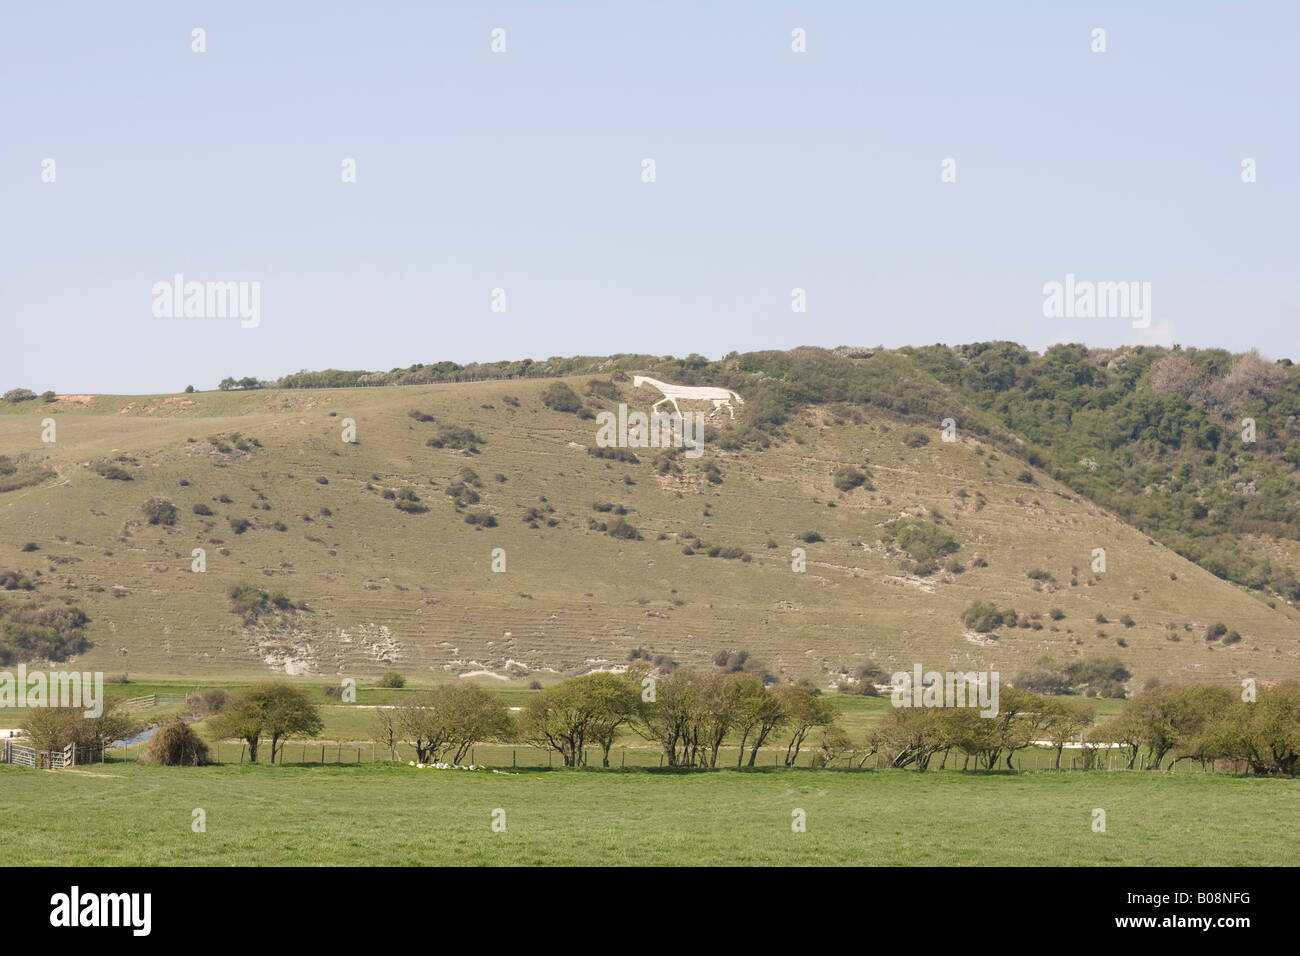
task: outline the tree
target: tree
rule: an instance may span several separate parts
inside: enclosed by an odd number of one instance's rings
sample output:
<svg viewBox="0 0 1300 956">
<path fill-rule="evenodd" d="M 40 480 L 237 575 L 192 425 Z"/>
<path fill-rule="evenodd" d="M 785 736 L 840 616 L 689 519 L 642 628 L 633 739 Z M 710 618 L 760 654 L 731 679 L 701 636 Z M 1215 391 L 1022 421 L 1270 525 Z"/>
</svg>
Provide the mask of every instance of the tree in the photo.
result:
<svg viewBox="0 0 1300 956">
<path fill-rule="evenodd" d="M 31 707 L 21 725 L 36 749 L 46 751 L 60 750 L 74 743 L 79 753 L 85 756 L 100 752 L 113 741 L 127 738 L 137 731 L 138 724 L 121 709 L 121 699 L 110 696 L 104 700 L 99 716 L 87 717 L 83 707 Z"/>
<path fill-rule="evenodd" d="M 638 712 L 640 701 L 638 684 L 626 677 L 606 672 L 601 672 L 575 678 L 583 683 L 583 688 L 593 701 L 594 712 L 587 729 L 587 737 L 602 749 L 602 767 L 610 767 L 609 755 L 618 729 L 629 722 Z"/>
<path fill-rule="evenodd" d="M 503 738 L 511 727 L 509 714 L 499 696 L 475 684 L 461 683 L 445 685 L 434 692 L 448 728 L 449 751 L 453 753 L 450 764 L 459 765 L 473 746 L 477 743 Z"/>
<path fill-rule="evenodd" d="M 1300 769 L 1300 688 L 1293 685 L 1281 685 L 1262 689 L 1256 702 L 1235 701 L 1207 724 L 1205 735 L 1207 740 L 1206 751 L 1214 756 L 1244 761 L 1252 772 L 1258 774 L 1296 774 Z"/>
<path fill-rule="evenodd" d="M 36 707 L 30 709 L 23 719 L 20 726 L 37 750 L 46 751 L 60 750 L 65 746 L 71 723 L 83 711 L 69 707 Z"/>
<path fill-rule="evenodd" d="M 122 708 L 123 702 L 120 697 L 105 697 L 99 716 L 85 717 L 83 712 L 77 712 L 69 728 L 69 741 L 77 744 L 78 752 L 87 754 L 100 753 L 114 741 L 127 739 L 139 731 L 141 725 Z"/>
<path fill-rule="evenodd" d="M 376 741 L 388 749 L 390 760 L 397 760 L 396 744 L 400 737 L 396 708 L 380 707 L 375 712 L 373 723 L 373 731 Z"/>
<path fill-rule="evenodd" d="M 441 685 L 434 689 L 413 695 L 391 712 L 390 725 L 385 717 L 378 717 L 381 738 L 387 741 L 392 754 L 396 739 L 404 739 L 416 749 L 418 761 L 422 763 L 444 762 L 459 765 L 475 744 L 505 737 L 511 726 L 509 714 L 499 696 L 477 685 L 463 682 Z"/>
<path fill-rule="evenodd" d="M 792 732 L 785 757 L 785 766 L 790 767 L 794 766 L 803 743 L 809 732 L 815 728 L 828 726 L 833 723 L 838 715 L 838 711 L 831 702 L 822 698 L 813 684 L 805 679 L 796 684 L 783 686 L 776 691 L 786 718 L 787 730 Z"/>
<path fill-rule="evenodd" d="M 265 682 L 257 685 L 231 698 L 223 711 L 211 720 L 209 729 L 220 738 L 240 739 L 248 744 L 250 762 L 256 763 L 260 740 L 270 736 L 272 765 L 281 749 L 281 742 L 292 734 L 316 736 L 324 726 L 319 711 L 306 692 L 285 682 Z"/>
<path fill-rule="evenodd" d="M 682 669 L 659 678 L 656 684 L 654 701 L 645 703 L 640 712 L 639 729 L 642 735 L 658 744 L 663 751 L 669 767 L 694 767 L 700 742 L 702 708 L 704 704 L 705 682 L 703 676 L 693 671 Z"/>
<path fill-rule="evenodd" d="M 951 745 L 951 739 L 941 724 L 942 710 L 935 708 L 896 707 L 889 710 L 878 724 L 869 738 L 869 747 L 884 755 L 892 768 L 905 768 L 914 764 L 921 773 L 926 770 L 933 755 Z"/>
<path fill-rule="evenodd" d="M 753 674 L 740 674 L 731 692 L 735 701 L 734 729 L 740 732 L 740 752 L 737 764 L 738 768 L 745 759 L 745 748 L 748 742 L 751 747 L 747 766 L 754 767 L 758 751 L 770 735 L 785 723 L 786 717 L 782 702 L 773 692 L 769 691 L 761 678 Z"/>
<path fill-rule="evenodd" d="M 607 766 L 608 752 L 616 729 L 633 715 L 624 709 L 636 700 L 636 685 L 613 674 L 589 674 L 568 679 L 535 694 L 530 698 L 521 715 L 520 732 L 527 742 L 559 753 L 566 767 L 584 766 L 586 762 L 585 747 L 589 740 L 600 744 Z"/>
<path fill-rule="evenodd" d="M 1045 737 L 1056 750 L 1055 769 L 1059 770 L 1063 751 L 1066 744 L 1092 724 L 1094 717 L 1094 709 L 1088 702 L 1050 697 L 1044 699 L 1042 706 L 1042 726 Z"/>
<path fill-rule="evenodd" d="M 415 749 L 417 762 L 424 764 L 435 762 L 435 757 L 443 752 L 448 744 L 450 731 L 437 704 L 437 699 L 429 690 L 412 695 L 396 708 L 395 720 L 402 739 Z"/>
<path fill-rule="evenodd" d="M 271 741 L 271 763 L 274 764 L 282 741 L 291 735 L 314 737 L 323 729 L 323 721 L 318 708 L 310 699 L 306 691 L 283 682 L 273 682 L 254 687 L 250 690 L 261 703 L 265 716 L 264 728 Z"/>
</svg>

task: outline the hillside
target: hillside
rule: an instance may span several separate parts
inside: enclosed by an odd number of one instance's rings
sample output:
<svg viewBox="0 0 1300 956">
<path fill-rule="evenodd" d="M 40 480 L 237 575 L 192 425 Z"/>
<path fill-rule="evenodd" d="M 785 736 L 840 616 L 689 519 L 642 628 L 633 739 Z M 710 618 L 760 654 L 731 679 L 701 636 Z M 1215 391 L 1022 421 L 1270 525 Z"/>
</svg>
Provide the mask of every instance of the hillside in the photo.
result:
<svg viewBox="0 0 1300 956">
<path fill-rule="evenodd" d="M 1119 657 L 1140 681 L 1300 678 L 1300 613 L 1275 595 L 1234 585 L 1181 557 L 1006 449 L 1008 442 L 962 429 L 952 444 L 889 408 L 914 382 L 873 403 L 790 404 L 778 428 L 754 435 L 766 402 L 756 395 L 695 460 L 644 448 L 635 463 L 593 457 L 596 422 L 543 404 L 557 378 L 371 388 L 271 389 L 158 396 L 77 396 L 12 405 L 0 413 L 0 454 L 10 462 L 0 490 L 0 570 L 27 577 L 33 590 L 0 591 L 3 601 L 54 606 L 67 599 L 89 617 L 79 667 L 144 676 L 236 676 L 278 671 L 368 677 L 394 668 L 417 680 L 473 674 L 523 682 L 626 662 L 634 650 L 684 663 L 707 663 L 720 649 L 744 650 L 784 679 L 808 676 L 829 687 L 871 658 L 884 667 L 996 668 L 1007 677 L 1040 658 Z M 591 411 L 649 407 L 659 394 L 604 375 L 564 378 Z M 1029 624 L 977 634 L 962 619 L 976 600 L 1012 609 Z M 176 506 L 174 524 L 149 524 L 141 505 L 159 495 Z M 861 487 L 837 491 L 836 471 L 852 464 L 866 477 Z M 1220 621 L 1241 640 L 1206 642 L 1203 632 Z M 41 443 L 41 419 L 57 422 L 57 442 Z M 1280 561 L 1295 560 L 1292 544 L 1269 539 Z M 791 571 L 791 551 L 806 549 L 807 572 Z M 206 572 L 190 571 L 194 548 L 206 549 Z M 1106 549 L 1106 572 L 1090 571 L 1095 548 Z M 493 548 L 504 548 L 507 571 L 492 572 Z M 344 419 L 356 420 L 356 443 L 341 440 Z"/>
</svg>

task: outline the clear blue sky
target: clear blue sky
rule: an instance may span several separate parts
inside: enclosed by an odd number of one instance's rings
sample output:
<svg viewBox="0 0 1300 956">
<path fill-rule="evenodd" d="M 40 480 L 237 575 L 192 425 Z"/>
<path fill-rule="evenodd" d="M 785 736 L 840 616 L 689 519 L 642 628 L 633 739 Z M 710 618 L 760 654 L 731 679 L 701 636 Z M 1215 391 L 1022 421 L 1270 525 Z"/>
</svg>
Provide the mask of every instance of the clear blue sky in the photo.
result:
<svg viewBox="0 0 1300 956">
<path fill-rule="evenodd" d="M 1151 3 L 1140 13 L 1117 6 L 1002 3 L 529 3 L 513 5 L 267 2 L 43 3 L 5 3 L 0 19 L 0 387 L 131 393 L 213 387 L 225 375 L 271 377 L 304 368 L 388 368 L 424 362 L 635 352 L 708 355 L 801 345 L 896 345 L 1012 338 L 1038 350 L 1058 340 L 1105 346 L 1140 341 L 1248 349 L 1299 359 L 1300 5 L 1293 3 Z M 191 280 L 260 281 L 261 326 L 243 330 L 236 319 L 154 318 L 151 286 L 179 272 Z M 1137 332 L 1126 319 L 1044 319 L 1042 285 L 1065 278 L 1152 283 L 1152 328 Z M 791 313 L 791 288 L 807 289 L 808 312 Z M 358 182 L 340 183 L 343 158 L 356 158 Z M 1241 183 L 1242 158 L 1256 159 L 1258 182 Z M 489 311 L 494 287 L 507 290 L 507 313 Z M 1105 28 L 1107 53 L 1090 52 L 1092 28 Z M 191 53 L 192 28 L 205 28 L 207 53 Z M 944 158 L 956 158 L 957 182 L 939 182 Z M 791 52 L 793 28 L 807 30 L 807 53 Z M 505 29 L 507 53 L 492 54 L 490 32 Z M 642 158 L 656 160 L 657 182 L 641 182 Z M 41 182 L 42 159 L 56 160 L 56 183 Z"/>
</svg>

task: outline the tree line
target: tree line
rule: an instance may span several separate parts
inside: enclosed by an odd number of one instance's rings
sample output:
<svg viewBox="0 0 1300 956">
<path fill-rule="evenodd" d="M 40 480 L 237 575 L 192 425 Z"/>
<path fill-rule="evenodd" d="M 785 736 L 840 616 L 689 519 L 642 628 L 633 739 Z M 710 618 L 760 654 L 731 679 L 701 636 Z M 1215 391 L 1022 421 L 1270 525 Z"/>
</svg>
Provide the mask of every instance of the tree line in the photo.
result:
<svg viewBox="0 0 1300 956">
<path fill-rule="evenodd" d="M 373 736 L 396 760 L 398 744 L 411 745 L 420 763 L 461 764 L 475 744 L 522 742 L 557 753 L 565 767 L 584 767 L 595 752 L 603 768 L 620 733 L 631 732 L 656 745 L 670 768 L 717 768 L 724 746 L 737 749 L 736 767 L 754 767 L 761 747 L 776 745 L 788 768 L 809 748 L 813 767 L 862 767 L 874 756 L 888 766 L 926 771 L 941 753 L 943 766 L 955 751 L 968 769 L 1015 770 L 1014 755 L 1035 746 L 1053 749 L 1058 770 L 1067 745 L 1079 747 L 1084 770 L 1101 766 L 1103 754 L 1119 753 L 1127 769 L 1171 770 L 1182 760 L 1207 768 L 1225 760 L 1262 776 L 1300 772 L 1300 685 L 1278 685 L 1240 693 L 1218 685 L 1155 686 L 1137 693 L 1117 716 L 1098 725 L 1092 704 L 1084 699 L 1049 696 L 1013 686 L 1001 688 L 996 715 L 987 718 L 973 707 L 893 707 L 857 741 L 839 724 L 840 710 L 809 681 L 769 686 L 758 673 L 681 668 L 665 674 L 635 663 L 623 673 L 598 672 L 570 678 L 530 695 L 518 713 L 511 712 L 500 695 L 472 683 L 448 683 L 412 694 L 394 707 L 375 710 Z M 288 739 L 319 736 L 325 723 L 306 689 L 284 682 L 265 682 L 231 696 L 219 688 L 189 698 L 193 715 L 207 718 L 210 738 L 243 740 L 252 763 L 266 741 L 274 764 Z M 101 717 L 87 720 L 77 708 L 33 708 L 23 725 L 38 749 L 57 750 L 72 742 L 92 753 L 138 729 L 116 698 L 107 698 Z M 186 723 L 175 722 L 149 742 L 146 759 L 161 763 L 207 763 L 207 747 Z"/>
</svg>

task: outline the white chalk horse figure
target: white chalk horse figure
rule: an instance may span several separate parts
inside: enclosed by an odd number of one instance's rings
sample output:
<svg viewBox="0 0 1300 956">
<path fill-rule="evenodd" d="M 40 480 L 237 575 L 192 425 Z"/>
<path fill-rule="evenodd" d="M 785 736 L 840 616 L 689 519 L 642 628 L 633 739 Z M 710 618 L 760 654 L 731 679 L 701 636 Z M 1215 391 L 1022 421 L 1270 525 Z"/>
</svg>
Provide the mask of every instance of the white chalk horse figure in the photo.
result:
<svg viewBox="0 0 1300 956">
<path fill-rule="evenodd" d="M 695 387 L 669 384 L 646 376 L 634 376 L 633 385 L 638 388 L 645 384 L 657 389 L 665 396 L 653 404 L 651 408 L 652 412 L 665 402 L 670 402 L 680 416 L 681 411 L 677 400 L 699 400 L 712 401 L 715 410 L 710 414 L 717 414 L 724 405 L 728 408 L 731 418 L 735 418 L 733 399 L 736 404 L 744 405 L 743 399 L 736 393 L 728 389 L 717 387 Z"/>
</svg>

